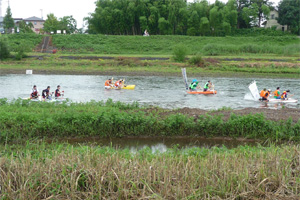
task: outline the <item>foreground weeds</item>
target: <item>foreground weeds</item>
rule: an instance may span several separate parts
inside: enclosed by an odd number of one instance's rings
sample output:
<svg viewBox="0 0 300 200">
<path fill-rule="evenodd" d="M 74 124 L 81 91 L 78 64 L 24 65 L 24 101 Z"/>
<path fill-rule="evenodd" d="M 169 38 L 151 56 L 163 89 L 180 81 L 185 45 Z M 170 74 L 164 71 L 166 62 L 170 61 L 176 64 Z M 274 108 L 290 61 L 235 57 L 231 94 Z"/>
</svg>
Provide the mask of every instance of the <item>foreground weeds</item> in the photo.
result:
<svg viewBox="0 0 300 200">
<path fill-rule="evenodd" d="M 300 122 L 295 122 L 291 119 L 284 121 L 275 121 L 267 120 L 263 114 L 236 115 L 232 113 L 228 119 L 224 120 L 222 115 L 200 115 L 191 117 L 174 111 L 171 112 L 160 109 L 150 109 L 140 108 L 137 103 L 127 104 L 110 100 L 106 102 L 72 103 L 54 104 L 45 102 L 41 103 L 28 101 L 18 100 L 9 103 L 4 99 L 0 99 L 0 138 L 2 142 L 18 139 L 22 140 L 39 137 L 89 136 L 112 137 L 135 136 L 219 136 L 240 137 L 261 139 L 280 140 L 299 140 L 300 136 Z"/>
<path fill-rule="evenodd" d="M 257 147 L 241 146 L 235 149 L 217 148 L 208 149 L 202 148 L 195 148 L 183 150 L 171 149 L 164 153 L 151 153 L 151 149 L 144 149 L 134 154 L 127 150 L 117 150 L 110 148 L 79 146 L 75 147 L 65 144 L 28 144 L 24 146 L 1 147 L 0 170 L 1 199 L 130 199 L 288 199 L 297 199 L 300 194 L 300 168 L 299 164 L 300 158 L 300 147 L 293 145 L 284 145 L 280 147 L 273 146 L 269 147 Z"/>
</svg>

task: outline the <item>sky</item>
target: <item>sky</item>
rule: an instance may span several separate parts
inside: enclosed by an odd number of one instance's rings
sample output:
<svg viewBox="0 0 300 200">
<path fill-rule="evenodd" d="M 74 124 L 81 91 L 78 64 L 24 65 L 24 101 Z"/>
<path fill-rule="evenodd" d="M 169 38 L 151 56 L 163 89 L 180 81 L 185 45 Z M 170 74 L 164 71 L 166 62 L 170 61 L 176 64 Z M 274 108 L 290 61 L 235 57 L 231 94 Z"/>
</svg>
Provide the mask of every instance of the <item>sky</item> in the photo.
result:
<svg viewBox="0 0 300 200">
<path fill-rule="evenodd" d="M 12 12 L 14 18 L 28 18 L 33 16 L 47 18 L 47 14 L 52 13 L 57 17 L 60 18 L 64 16 L 68 16 L 72 15 L 76 19 L 78 28 L 82 28 L 83 24 L 83 18 L 89 16 L 89 12 L 90 13 L 94 12 L 95 8 L 95 0 L 9 0 L 9 2 Z M 4 17 L 8 4 L 8 0 L 1 0 L 2 2 L 2 14 Z M 280 0 L 269 0 L 277 6 Z M 215 0 L 207 0 L 211 3 L 215 3 Z M 226 2 L 229 0 L 222 0 L 221 1 Z M 193 2 L 193 0 L 188 1 Z"/>
</svg>

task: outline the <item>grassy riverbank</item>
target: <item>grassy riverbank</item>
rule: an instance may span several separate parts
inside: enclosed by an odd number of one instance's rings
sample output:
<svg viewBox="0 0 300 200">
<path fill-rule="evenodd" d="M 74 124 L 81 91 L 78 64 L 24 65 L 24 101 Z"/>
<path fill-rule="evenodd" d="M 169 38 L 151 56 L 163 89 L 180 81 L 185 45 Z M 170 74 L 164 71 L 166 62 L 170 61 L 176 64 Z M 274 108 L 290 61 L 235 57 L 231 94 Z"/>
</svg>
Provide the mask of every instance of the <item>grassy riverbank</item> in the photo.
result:
<svg viewBox="0 0 300 200">
<path fill-rule="evenodd" d="M 288 145 L 264 147 L 257 147 L 241 146 L 235 149 L 217 148 L 208 149 L 202 148 L 194 148 L 185 150 L 171 149 L 164 153 L 153 154 L 149 148 L 141 150 L 133 155 L 128 149 L 120 150 L 95 146 L 73 146 L 65 144 L 50 144 L 40 143 L 34 144 L 29 142 L 25 145 L 7 146 L 0 146 L 0 172 L 1 198 L 6 199 L 111 199 L 288 199 L 297 199 L 300 194 L 299 165 L 300 147 L 295 145 Z"/>
<path fill-rule="evenodd" d="M 270 37 L 266 36 L 254 37 L 203 37 L 181 36 L 153 36 L 149 37 L 135 36 L 127 36 L 83 35 L 55 35 L 53 38 L 53 45 L 64 52 L 81 53 L 124 54 L 162 55 L 171 55 L 174 47 L 178 45 L 184 45 L 188 50 L 188 54 L 195 54 L 200 53 L 204 55 L 225 55 L 250 53 L 253 54 L 261 54 L 294 55 L 300 52 L 300 39 L 294 36 L 290 36 Z"/>
<path fill-rule="evenodd" d="M 30 69 L 34 70 L 34 74 L 87 74 L 110 75 L 164 75 L 181 76 L 181 68 L 186 66 L 188 75 L 203 76 L 238 76 L 269 77 L 300 78 L 300 62 L 298 57 L 278 57 L 274 60 L 271 55 L 265 56 L 254 56 L 247 57 L 243 56 L 237 57 L 222 57 L 204 57 L 202 66 L 193 65 L 188 63 L 178 63 L 171 60 L 151 60 L 153 57 L 143 60 L 139 57 L 124 57 L 117 56 L 113 57 L 97 56 L 96 55 L 90 56 L 84 54 L 76 56 L 75 57 L 68 53 L 64 58 L 62 54 L 50 55 L 46 56 L 43 54 L 39 54 L 39 56 L 24 59 L 20 61 L 9 60 L 5 61 L 0 61 L 0 74 L 24 74 L 26 69 Z"/>
<path fill-rule="evenodd" d="M 231 37 L 198 37 L 190 36 L 168 35 L 156 35 L 148 37 L 137 36 L 105 35 L 95 35 L 76 34 L 72 35 L 52 35 L 52 45 L 60 51 L 64 53 L 70 53 L 75 54 L 79 53 L 94 54 L 117 54 L 121 55 L 125 54 L 136 55 L 172 55 L 174 47 L 180 45 L 186 48 L 189 55 L 201 54 L 204 55 L 238 55 L 249 54 L 260 55 L 264 54 L 283 55 L 291 56 L 292 55 L 299 55 L 300 49 L 299 45 L 300 41 L 298 37 L 290 35 L 283 36 Z M 42 36 L 34 34 L 12 34 L 8 36 L 10 46 L 14 49 L 14 46 L 21 44 L 33 49 L 40 43 L 42 42 Z"/>
<path fill-rule="evenodd" d="M 260 139 L 279 140 L 300 140 L 300 121 L 289 118 L 279 121 L 268 120 L 263 114 L 248 114 L 240 115 L 232 113 L 224 119 L 222 113 L 212 112 L 191 116 L 175 110 L 168 110 L 157 108 L 144 108 L 135 103 L 131 104 L 126 104 L 109 100 L 106 103 L 100 102 L 60 104 L 40 103 L 18 100 L 8 104 L 5 99 L 2 99 L 0 113 L 0 137 L 1 141 L 21 140 L 35 138 L 55 138 L 71 136 L 78 137 L 89 136 L 112 137 L 137 136 L 199 136 L 210 137 L 214 136 L 237 137 Z"/>
</svg>

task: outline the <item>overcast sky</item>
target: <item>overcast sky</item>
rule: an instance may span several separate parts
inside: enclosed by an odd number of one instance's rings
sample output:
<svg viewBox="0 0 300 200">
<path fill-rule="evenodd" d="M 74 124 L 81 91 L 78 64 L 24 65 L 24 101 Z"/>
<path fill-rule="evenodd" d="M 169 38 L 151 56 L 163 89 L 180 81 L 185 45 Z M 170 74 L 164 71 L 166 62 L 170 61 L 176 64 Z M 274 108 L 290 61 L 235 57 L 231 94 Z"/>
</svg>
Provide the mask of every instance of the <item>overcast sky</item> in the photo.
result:
<svg viewBox="0 0 300 200">
<path fill-rule="evenodd" d="M 34 16 L 39 17 L 43 16 L 46 20 L 47 14 L 52 13 L 59 18 L 65 16 L 73 15 L 73 17 L 77 20 L 78 28 L 81 28 L 83 23 L 83 18 L 88 16 L 92 12 L 94 11 L 95 7 L 95 0 L 9 0 L 11 9 L 12 10 L 13 18 L 26 18 Z M 8 0 L 2 0 L 2 14 L 4 17 L 8 4 Z M 274 2 L 277 7 L 279 0 L 269 0 Z M 207 0 L 211 3 L 215 2 L 215 0 Z M 226 2 L 229 0 L 220 0 Z M 191 2 L 194 0 L 188 0 Z M 41 13 L 41 9 L 43 10 Z"/>
</svg>

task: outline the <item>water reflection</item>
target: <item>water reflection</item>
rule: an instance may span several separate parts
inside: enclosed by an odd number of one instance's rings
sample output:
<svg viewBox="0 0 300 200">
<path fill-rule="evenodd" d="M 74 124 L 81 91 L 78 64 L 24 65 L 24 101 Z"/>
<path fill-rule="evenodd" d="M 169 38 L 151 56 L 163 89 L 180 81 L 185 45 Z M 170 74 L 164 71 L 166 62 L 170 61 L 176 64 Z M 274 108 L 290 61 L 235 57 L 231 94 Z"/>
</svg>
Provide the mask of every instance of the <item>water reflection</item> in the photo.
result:
<svg viewBox="0 0 300 200">
<path fill-rule="evenodd" d="M 160 152 L 166 152 L 168 148 L 178 148 L 182 149 L 186 148 L 201 147 L 205 148 L 220 147 L 234 148 L 240 145 L 245 145 L 254 146 L 258 144 L 258 141 L 252 140 L 239 139 L 221 138 L 216 138 L 194 137 L 140 137 L 110 138 L 88 137 L 84 138 L 67 138 L 61 139 L 57 142 L 68 143 L 75 145 L 83 144 L 88 145 L 106 146 L 115 148 L 120 149 L 129 149 L 131 153 L 135 153 L 140 150 L 147 148 L 151 149 L 151 153 Z"/>
</svg>

